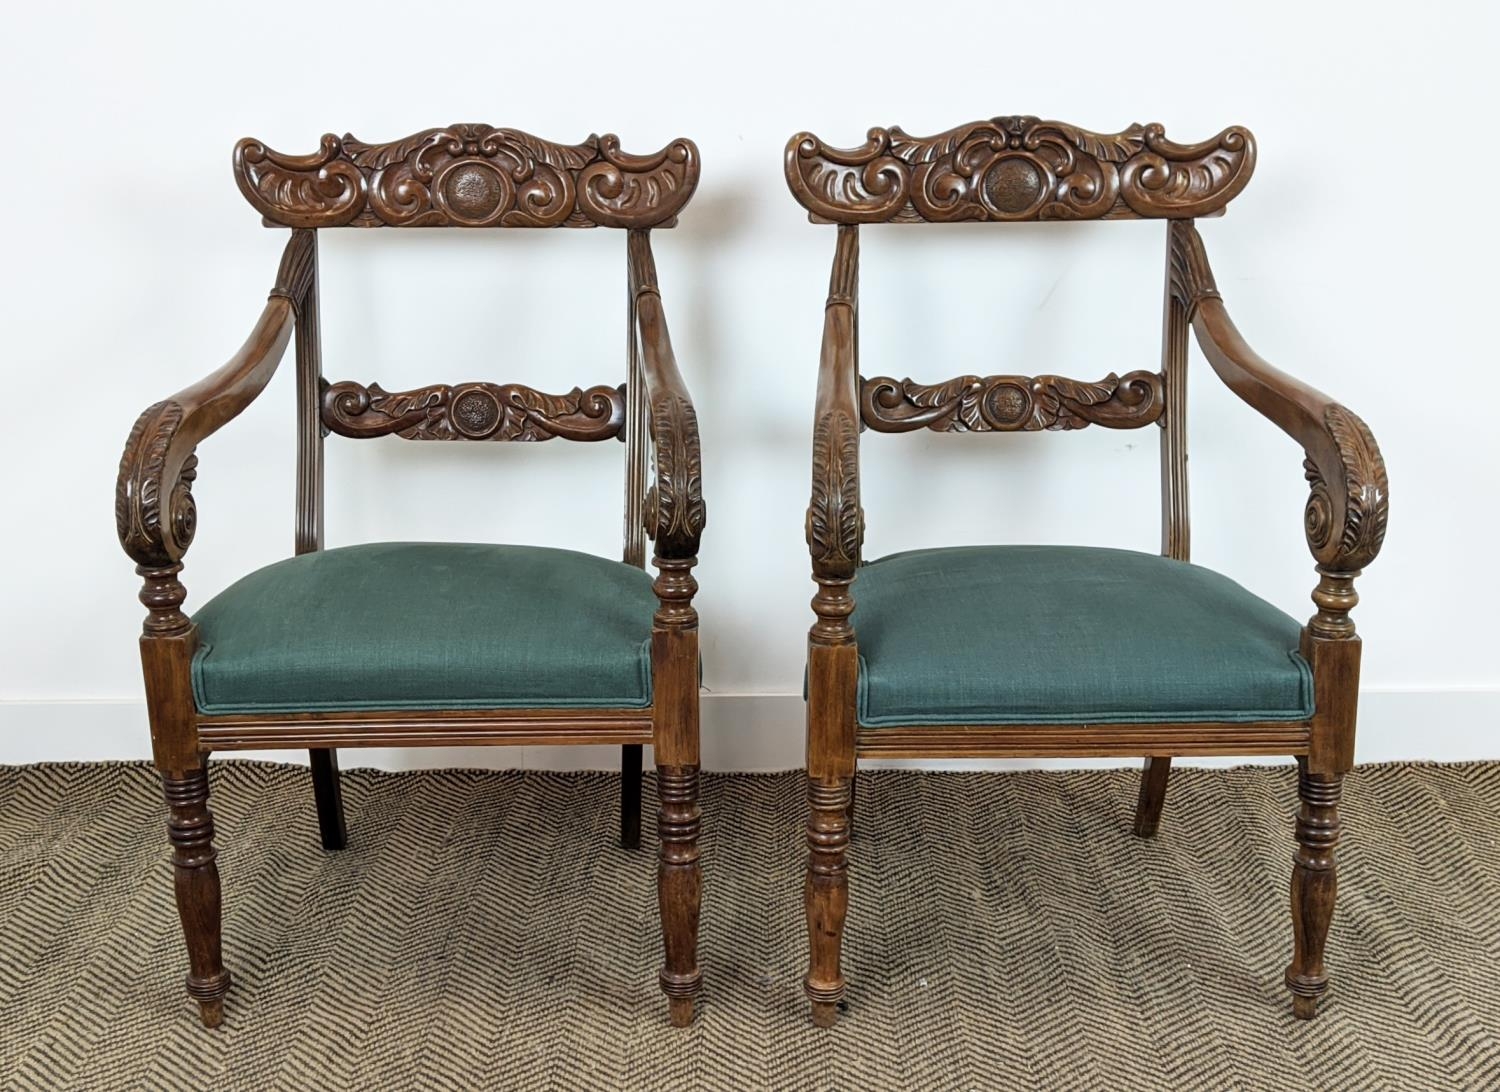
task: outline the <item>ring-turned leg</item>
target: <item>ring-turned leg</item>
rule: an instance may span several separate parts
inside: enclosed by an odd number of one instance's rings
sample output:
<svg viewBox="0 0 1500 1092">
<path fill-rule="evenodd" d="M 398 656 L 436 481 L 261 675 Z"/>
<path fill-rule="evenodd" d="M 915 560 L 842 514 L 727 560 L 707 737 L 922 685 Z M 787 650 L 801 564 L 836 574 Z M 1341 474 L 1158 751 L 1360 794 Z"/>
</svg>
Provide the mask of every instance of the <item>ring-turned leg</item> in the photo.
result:
<svg viewBox="0 0 1500 1092">
<path fill-rule="evenodd" d="M 681 1027 L 690 1025 L 703 980 L 697 954 L 701 898 L 699 778 L 700 761 L 697 616 L 690 603 L 697 586 L 691 574 L 694 558 L 668 558 L 658 555 L 654 560 L 660 572 L 653 586 L 659 601 L 652 634 L 654 752 L 658 774 L 658 834 L 659 838 L 658 893 L 665 958 L 659 977 L 660 987 L 669 999 L 671 1025 Z"/>
<path fill-rule="evenodd" d="M 832 1027 L 846 988 L 841 966 L 841 947 L 848 906 L 847 849 L 849 843 L 852 778 L 836 778 L 825 782 L 810 778 L 808 786 L 809 809 L 807 827 L 808 858 L 805 885 L 805 903 L 809 943 L 809 967 L 804 983 L 815 1026 Z"/>
<path fill-rule="evenodd" d="M 1335 851 L 1340 833 L 1338 811 L 1342 774 L 1309 774 L 1307 759 L 1299 758 L 1299 809 L 1296 821 L 1296 849 L 1291 886 L 1291 909 L 1294 938 L 1294 956 L 1284 978 L 1293 995 L 1294 1013 L 1300 1019 L 1312 1019 L 1319 1000 L 1329 986 L 1324 960 L 1325 944 L 1335 906 L 1337 884 Z"/>
<path fill-rule="evenodd" d="M 1150 756 L 1145 759 L 1142 773 L 1134 826 L 1134 831 L 1137 836 L 1145 838 L 1153 837 L 1157 832 L 1168 786 L 1171 764 L 1170 756 Z"/>
<path fill-rule="evenodd" d="M 698 800 L 699 771 L 696 767 L 658 767 L 660 808 L 658 815 L 659 847 L 658 890 L 665 956 L 659 982 L 670 1003 L 671 1025 L 681 1027 L 692 1023 L 696 995 L 701 991 L 702 975 L 697 960 L 697 951 L 701 896 L 701 877 L 698 841 L 701 815 Z"/>
<path fill-rule="evenodd" d="M 223 1017 L 224 998 L 230 987 L 230 973 L 222 966 L 221 935 L 221 892 L 214 845 L 214 820 L 208 806 L 208 776 L 206 762 L 192 769 L 163 773 L 164 792 L 169 809 L 168 833 L 172 849 L 175 897 L 189 958 L 188 992 L 198 1003 L 203 1024 L 210 1028 L 219 1026 Z"/>
<path fill-rule="evenodd" d="M 639 744 L 628 744 L 621 747 L 620 841 L 624 849 L 635 849 L 639 847 L 641 828 L 641 778 L 643 755 L 643 746 Z"/>
</svg>

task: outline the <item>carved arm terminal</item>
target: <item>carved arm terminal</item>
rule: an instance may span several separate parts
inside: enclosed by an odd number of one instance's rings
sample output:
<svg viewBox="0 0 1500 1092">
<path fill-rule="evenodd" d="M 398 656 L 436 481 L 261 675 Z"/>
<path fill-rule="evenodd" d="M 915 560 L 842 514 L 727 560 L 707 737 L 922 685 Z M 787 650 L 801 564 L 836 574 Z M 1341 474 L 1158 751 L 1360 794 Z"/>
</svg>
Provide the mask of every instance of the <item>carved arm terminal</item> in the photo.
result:
<svg viewBox="0 0 1500 1092">
<path fill-rule="evenodd" d="M 196 445 L 238 415 L 260 394 L 274 373 L 291 338 L 298 310 L 312 283 L 315 256 L 313 232 L 295 229 L 284 251 L 277 277 L 261 316 L 241 349 L 219 370 L 147 410 L 137 420 L 126 443 L 117 481 L 116 522 L 121 544 L 142 569 L 162 568 L 178 564 L 192 541 L 197 517 L 190 489 L 196 475 Z"/>
<path fill-rule="evenodd" d="M 702 489 L 701 451 L 696 411 L 675 359 L 660 296 L 648 231 L 631 229 L 628 236 L 630 285 L 641 352 L 641 370 L 652 446 L 655 454 L 655 476 L 645 496 L 643 522 L 659 559 L 695 559 L 706 518 Z"/>
<path fill-rule="evenodd" d="M 1386 531 L 1389 491 L 1385 465 L 1374 436 L 1364 422 L 1345 406 L 1267 363 L 1246 342 L 1230 318 L 1215 284 L 1201 238 L 1191 220 L 1170 223 L 1170 254 L 1173 291 L 1181 298 L 1202 350 L 1217 375 L 1240 398 L 1293 438 L 1306 452 L 1304 467 L 1310 490 L 1304 513 L 1304 533 L 1322 579 L 1313 597 L 1320 611 L 1308 626 L 1315 638 L 1353 638 L 1355 631 L 1347 612 L 1358 602 L 1353 590 L 1353 578 L 1378 555 Z"/>
</svg>

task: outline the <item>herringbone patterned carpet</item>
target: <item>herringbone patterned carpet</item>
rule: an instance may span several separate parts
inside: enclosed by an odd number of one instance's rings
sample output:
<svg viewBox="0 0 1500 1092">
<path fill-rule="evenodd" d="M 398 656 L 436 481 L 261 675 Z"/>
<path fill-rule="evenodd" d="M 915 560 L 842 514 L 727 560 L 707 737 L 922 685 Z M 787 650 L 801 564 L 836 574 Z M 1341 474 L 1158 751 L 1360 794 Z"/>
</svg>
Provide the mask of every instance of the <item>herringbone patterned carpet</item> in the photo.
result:
<svg viewBox="0 0 1500 1092">
<path fill-rule="evenodd" d="M 226 898 L 226 957 L 236 977 L 223 1029 L 202 1031 L 180 984 L 185 961 L 171 900 L 161 806 L 152 772 L 139 764 L 0 768 L 0 1085 L 6 1088 L 470 1088 L 577 1089 L 1500 1088 L 1500 765 L 1362 767 L 1347 781 L 1341 901 L 1329 948 L 1336 985 L 1316 1023 L 1295 1023 L 1280 978 L 1291 943 L 1286 903 L 1294 781 L 1289 768 L 1175 772 L 1160 838 L 1144 843 L 1129 835 L 1134 773 L 933 774 L 866 772 L 860 781 L 847 964 L 852 1008 L 831 1033 L 810 1028 L 799 992 L 802 776 L 716 776 L 705 779 L 704 1004 L 691 1031 L 668 1029 L 654 979 L 658 954 L 650 849 L 628 854 L 615 846 L 616 782 L 605 775 L 347 772 L 351 848 L 330 856 L 318 849 L 306 771 L 266 764 L 216 764 L 213 789 Z"/>
</svg>

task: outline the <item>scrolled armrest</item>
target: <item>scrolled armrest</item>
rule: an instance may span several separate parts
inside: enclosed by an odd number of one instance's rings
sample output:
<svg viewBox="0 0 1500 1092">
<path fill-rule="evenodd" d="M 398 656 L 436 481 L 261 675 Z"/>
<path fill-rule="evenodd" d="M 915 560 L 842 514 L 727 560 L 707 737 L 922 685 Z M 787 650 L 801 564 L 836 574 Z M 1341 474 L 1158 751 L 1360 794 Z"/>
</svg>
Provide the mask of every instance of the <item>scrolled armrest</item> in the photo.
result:
<svg viewBox="0 0 1500 1092">
<path fill-rule="evenodd" d="M 1304 528 L 1309 549 L 1322 570 L 1339 573 L 1354 573 L 1373 562 L 1383 543 L 1388 517 L 1388 485 L 1385 464 L 1374 436 L 1363 420 L 1343 405 L 1269 364 L 1251 349 L 1232 322 L 1215 285 L 1200 236 L 1189 220 L 1172 222 L 1172 289 L 1185 306 L 1200 345 L 1215 372 L 1235 394 L 1301 444 L 1306 455 L 1304 466 L 1311 492 L 1304 513 Z"/>
<path fill-rule="evenodd" d="M 693 402 L 675 361 L 657 282 L 648 231 L 633 228 L 628 235 L 630 287 L 634 303 L 655 468 L 654 480 L 647 492 L 643 516 L 647 535 L 653 540 L 658 558 L 684 559 L 696 557 L 707 518 L 702 489 L 702 459 L 697 418 Z"/>
<path fill-rule="evenodd" d="M 314 237 L 312 231 L 297 230 L 284 251 L 278 277 L 260 317 L 241 349 L 213 374 L 143 411 L 130 432 L 118 471 L 115 510 L 118 536 L 124 551 L 142 567 L 163 568 L 179 562 L 192 540 L 196 525 L 196 511 L 191 490 L 196 474 L 196 445 L 243 411 L 266 385 L 281 360 L 295 324 L 296 310 L 311 283 L 314 258 Z"/>
<path fill-rule="evenodd" d="M 814 424 L 811 498 L 806 519 L 806 533 L 815 577 L 837 580 L 851 579 L 860 563 L 864 526 L 859 490 L 859 422 L 856 309 L 858 250 L 857 229 L 841 225 L 826 309 Z"/>
</svg>

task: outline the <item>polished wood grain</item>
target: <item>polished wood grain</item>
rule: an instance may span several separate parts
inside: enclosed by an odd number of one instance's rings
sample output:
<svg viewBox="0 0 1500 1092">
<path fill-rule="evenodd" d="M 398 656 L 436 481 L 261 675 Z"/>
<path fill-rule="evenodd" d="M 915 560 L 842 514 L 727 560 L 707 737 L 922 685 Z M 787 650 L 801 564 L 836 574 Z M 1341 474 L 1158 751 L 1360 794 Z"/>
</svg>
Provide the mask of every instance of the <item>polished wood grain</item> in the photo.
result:
<svg viewBox="0 0 1500 1092">
<path fill-rule="evenodd" d="M 239 141 L 234 152 L 234 175 L 243 195 L 270 223 L 299 228 L 359 227 L 589 227 L 642 228 L 671 227 L 696 188 L 699 172 L 698 151 L 691 141 L 679 138 L 652 155 L 624 153 L 616 135 L 590 136 L 578 144 L 558 144 L 519 130 L 480 124 L 457 124 L 425 130 L 389 143 L 369 144 L 349 135 L 324 134 L 317 151 L 303 155 L 280 154 L 253 137 Z"/>
<path fill-rule="evenodd" d="M 692 141 L 677 140 L 650 156 L 630 155 L 612 135 L 563 146 L 514 130 L 460 124 L 380 145 L 329 136 L 311 156 L 286 156 L 248 138 L 235 149 L 235 171 L 241 189 L 269 223 L 293 227 L 269 299 L 243 347 L 220 370 L 143 412 L 129 435 L 118 475 L 115 508 L 119 542 L 136 563 L 147 613 L 140 644 L 155 756 L 168 802 L 177 903 L 189 959 L 188 988 L 208 1026 L 221 1022 L 230 981 L 220 950 L 221 895 L 208 793 L 207 760 L 213 751 L 301 748 L 310 750 L 316 812 L 325 849 L 346 844 L 336 747 L 605 744 L 621 747 L 620 843 L 628 849 L 639 845 L 642 747 L 654 744 L 660 784 L 658 881 L 664 956 L 660 977 L 672 1024 L 691 1023 L 702 979 L 696 942 L 701 895 L 697 620 L 693 571 L 706 518 L 697 416 L 668 336 L 648 228 L 670 226 L 697 186 L 698 156 Z M 373 710 L 245 716 L 199 716 L 189 670 L 199 637 L 183 607 L 182 561 L 196 530 L 197 445 L 245 409 L 265 388 L 296 335 L 297 456 L 294 549 L 300 555 L 324 548 L 324 434 L 446 440 L 624 439 L 626 470 L 624 562 L 644 568 L 646 538 L 654 540 L 656 612 L 651 623 L 653 705 L 626 709 Z M 478 381 L 387 393 L 377 384 L 323 381 L 316 229 L 344 226 L 625 227 L 628 313 L 626 382 L 550 395 L 523 385 Z"/>
<path fill-rule="evenodd" d="M 671 1004 L 670 1019 L 676 1027 L 690 1024 L 703 977 L 696 956 L 701 900 L 699 775 L 698 616 L 692 602 L 698 586 L 692 572 L 706 520 L 697 418 L 672 349 L 648 233 L 634 229 L 628 233 L 629 279 L 638 329 L 640 376 L 649 413 L 648 432 L 654 454 L 654 473 L 641 510 L 645 534 L 653 541 L 658 607 L 653 620 L 653 738 L 659 793 L 658 824 L 659 838 L 658 891 L 666 954 L 659 981 Z"/>
<path fill-rule="evenodd" d="M 1161 554 L 1176 560 L 1190 561 L 1191 543 L 1187 446 L 1188 316 L 1191 291 L 1177 257 L 1173 233 L 1168 230 L 1163 299 L 1161 366 L 1166 405 L 1160 422 L 1163 426 L 1160 449 L 1161 491 Z M 1139 836 L 1153 837 L 1159 827 L 1172 760 L 1170 755 L 1157 755 L 1146 758 L 1134 827 Z"/>
<path fill-rule="evenodd" d="M 1257 723 L 1167 724 L 1108 724 L 978 725 L 858 728 L 857 741 L 860 754 L 883 757 L 979 758 L 986 757 L 1135 757 L 1150 749 L 1181 756 L 1247 755 L 1294 755 L 1308 752 L 1311 736 L 1308 724 L 1289 720 Z"/>
<path fill-rule="evenodd" d="M 297 316 L 295 331 L 297 446 L 295 554 L 300 555 L 322 549 L 324 536 L 324 435 L 320 420 L 319 401 L 322 383 L 320 307 L 316 232 L 311 232 L 310 269 L 302 296 L 293 300 Z M 309 763 L 321 844 L 326 851 L 345 849 L 347 836 L 336 752 L 325 747 L 309 750 Z"/>
<path fill-rule="evenodd" d="M 893 433 L 925 428 L 941 432 L 1000 432 L 1080 429 L 1093 423 L 1108 428 L 1132 429 L 1155 423 L 1162 417 L 1166 399 L 1161 374 L 1139 370 L 1122 377 L 1112 373 L 1093 383 L 1056 376 L 962 376 L 937 384 L 920 384 L 908 379 L 874 378 L 861 381 L 862 422 L 872 430 Z"/>
<path fill-rule="evenodd" d="M 636 299 L 630 276 L 632 261 L 627 243 L 626 264 L 626 381 L 623 387 L 625 403 L 625 421 L 620 437 L 625 442 L 624 511 L 622 558 L 624 563 L 644 570 L 646 566 L 646 529 L 643 510 L 646 498 L 650 456 L 650 440 L 647 427 L 645 380 L 642 371 Z M 626 849 L 639 846 L 641 819 L 641 778 L 643 750 L 640 744 L 626 744 L 621 749 L 622 796 L 621 801 L 621 843 Z"/>
<path fill-rule="evenodd" d="M 198 736 L 206 751 L 340 746 L 365 747 L 511 745 L 623 745 L 651 741 L 651 709 L 557 709 L 547 708 L 438 711 L 385 710 L 204 716 L 198 716 Z"/>
<path fill-rule="evenodd" d="M 896 127 L 870 129 L 864 145 L 848 148 L 833 147 L 805 131 L 791 138 L 785 151 L 785 174 L 791 191 L 815 222 L 878 223 L 1164 218 L 1207 216 L 1219 211 L 1246 186 L 1255 166 L 1256 147 L 1249 131 L 1236 126 L 1195 145 L 1170 142 L 1160 124 L 1132 125 L 1114 134 L 1097 133 L 1067 123 L 1026 116 L 1004 116 L 966 124 L 929 137 L 915 137 Z"/>
<path fill-rule="evenodd" d="M 814 1024 L 833 1024 L 846 991 L 840 951 L 847 914 L 852 788 L 858 757 L 943 758 L 1146 756 L 1134 827 L 1145 838 L 1157 833 L 1174 756 L 1291 755 L 1302 765 L 1291 893 L 1295 955 L 1285 975 L 1297 1017 L 1311 1017 L 1329 982 L 1324 956 L 1336 889 L 1339 784 L 1352 764 L 1360 649 L 1350 611 L 1358 601 L 1353 582 L 1380 550 L 1387 522 L 1388 488 L 1384 463 L 1370 429 L 1349 409 L 1268 364 L 1251 350 L 1229 318 L 1192 218 L 1218 214 L 1242 190 L 1255 166 L 1256 146 L 1248 131 L 1235 126 L 1198 145 L 1168 142 L 1159 126 L 1133 126 L 1111 135 L 1032 117 L 999 117 L 920 139 L 895 128 L 871 130 L 863 146 L 839 150 L 804 132 L 788 143 L 784 169 L 793 195 L 815 221 L 839 224 L 834 267 L 826 310 L 812 437 L 812 488 L 806 527 L 815 592 L 808 647 L 807 740 L 809 796 L 805 898 L 809 943 L 806 989 Z M 1033 430 L 1161 425 L 1161 553 L 1185 562 L 1190 556 L 1186 421 L 1188 332 L 1191 328 L 1213 370 L 1233 392 L 1287 433 L 1305 452 L 1304 534 L 1316 564 L 1315 613 L 1304 628 L 1300 650 L 1313 672 L 1317 707 L 1309 722 L 1159 724 L 922 725 L 868 728 L 855 725 L 859 653 L 853 616 L 864 532 L 860 495 L 860 431 L 1029 432 Z M 857 255 L 860 224 L 1160 217 L 1168 221 L 1160 373 L 1136 371 L 1088 384 L 1058 376 L 967 375 L 935 383 L 859 377 Z"/>
<path fill-rule="evenodd" d="M 849 590 L 860 560 L 864 517 L 859 503 L 858 462 L 859 429 L 857 328 L 858 236 L 856 228 L 842 225 L 838 231 L 824 324 L 813 432 L 813 474 L 806 529 L 817 590 L 812 603 L 816 618 L 808 637 L 807 771 L 808 783 L 807 858 L 805 894 L 810 966 L 803 982 L 815 1025 L 832 1026 L 845 995 L 840 946 L 848 909 L 848 851 L 855 765 L 855 699 L 858 663 L 850 617 L 854 606 Z"/>
<path fill-rule="evenodd" d="M 322 424 L 331 432 L 354 439 L 393 435 L 412 440 L 472 440 L 538 442 L 560 437 L 577 441 L 598 441 L 620 437 L 625 421 L 626 403 L 624 386 L 597 385 L 586 390 L 577 387 L 563 394 L 548 394 L 522 384 L 465 383 L 457 385 L 437 384 L 409 391 L 387 392 L 377 384 L 343 381 L 326 386 L 322 398 Z"/>
</svg>

